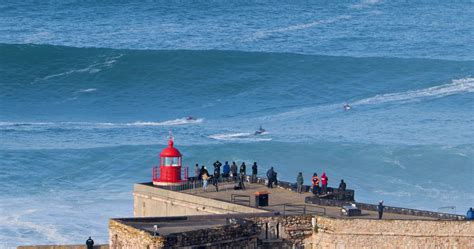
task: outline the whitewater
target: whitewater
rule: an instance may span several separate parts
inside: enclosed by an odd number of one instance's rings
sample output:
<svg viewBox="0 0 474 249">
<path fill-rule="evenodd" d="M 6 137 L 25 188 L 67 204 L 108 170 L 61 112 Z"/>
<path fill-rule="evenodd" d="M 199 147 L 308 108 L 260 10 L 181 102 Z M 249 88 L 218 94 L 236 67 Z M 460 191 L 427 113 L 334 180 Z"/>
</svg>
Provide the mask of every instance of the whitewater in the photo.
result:
<svg viewBox="0 0 474 249">
<path fill-rule="evenodd" d="M 113 5 L 93 2 L 59 3 L 22 3 L 6 1 L 0 3 L 0 145 L 0 249 L 29 244 L 83 243 L 89 235 L 98 243 L 107 243 L 107 220 L 112 217 L 133 217 L 132 183 L 151 181 L 151 167 L 158 163 L 158 154 L 165 145 L 170 132 L 184 157 L 184 166 L 198 164 L 210 165 L 215 161 L 258 162 L 262 174 L 273 166 L 282 180 L 294 181 L 298 172 L 302 171 L 307 183 L 314 172 L 328 174 L 331 187 L 344 179 L 350 189 L 355 189 L 357 201 L 375 203 L 382 199 L 389 205 L 437 211 L 441 207 L 456 206 L 446 212 L 462 214 L 474 204 L 474 44 L 472 38 L 474 8 L 472 3 L 413 3 L 380 1 L 299 3 L 176 3 L 164 5 L 160 3 L 117 3 Z M 256 137 L 254 132 L 261 125 L 268 131 Z M 342 107 L 347 103 L 353 107 L 349 112 Z"/>
</svg>

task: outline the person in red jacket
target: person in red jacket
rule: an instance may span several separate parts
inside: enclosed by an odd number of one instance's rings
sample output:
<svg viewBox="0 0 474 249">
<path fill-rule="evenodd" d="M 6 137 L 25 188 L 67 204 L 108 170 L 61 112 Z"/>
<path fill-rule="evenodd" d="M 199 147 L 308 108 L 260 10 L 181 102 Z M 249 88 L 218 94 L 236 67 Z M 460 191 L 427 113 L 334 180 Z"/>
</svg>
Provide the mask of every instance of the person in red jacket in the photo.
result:
<svg viewBox="0 0 474 249">
<path fill-rule="evenodd" d="M 328 177 L 327 177 L 325 172 L 323 172 L 321 176 L 322 189 L 322 193 L 325 194 L 327 193 L 327 187 L 328 181 Z"/>
</svg>

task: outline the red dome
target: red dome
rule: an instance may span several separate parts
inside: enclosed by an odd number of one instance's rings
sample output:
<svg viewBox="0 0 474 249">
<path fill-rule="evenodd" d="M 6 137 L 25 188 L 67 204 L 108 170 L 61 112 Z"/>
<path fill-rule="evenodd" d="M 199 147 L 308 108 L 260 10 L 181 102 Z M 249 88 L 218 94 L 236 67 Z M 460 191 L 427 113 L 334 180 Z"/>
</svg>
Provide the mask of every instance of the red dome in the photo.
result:
<svg viewBox="0 0 474 249">
<path fill-rule="evenodd" d="M 160 157 L 181 157 L 182 155 L 179 151 L 179 150 L 173 147 L 174 143 L 173 144 L 173 140 L 170 139 L 168 145 L 168 147 L 163 150 L 160 154 Z"/>
</svg>

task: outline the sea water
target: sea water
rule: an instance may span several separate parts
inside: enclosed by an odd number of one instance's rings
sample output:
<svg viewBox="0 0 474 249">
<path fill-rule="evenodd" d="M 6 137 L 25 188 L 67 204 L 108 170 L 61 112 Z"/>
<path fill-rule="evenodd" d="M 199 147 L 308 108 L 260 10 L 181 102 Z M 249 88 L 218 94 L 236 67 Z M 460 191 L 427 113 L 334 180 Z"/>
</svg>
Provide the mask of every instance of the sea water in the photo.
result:
<svg viewBox="0 0 474 249">
<path fill-rule="evenodd" d="M 298 171 L 302 172 L 308 185 L 312 174 L 326 172 L 333 187 L 343 178 L 350 189 L 355 189 L 357 201 L 373 203 L 383 199 L 387 205 L 463 214 L 474 202 L 474 80 L 473 5 L 471 1 L 431 2 L 420 3 L 387 1 L 262 2 L 258 1 L 164 2 L 127 3 L 82 1 L 18 3 L 14 1 L 2 1 L 0 7 L 0 248 L 26 244 L 82 243 L 91 235 L 97 243 L 107 243 L 107 222 L 110 217 L 133 217 L 132 184 L 151 180 L 151 167 L 158 164 L 158 153 L 165 147 L 170 131 L 184 156 L 184 165 L 190 167 L 196 163 L 210 166 L 214 160 L 258 163 L 261 176 L 272 165 L 282 180 L 295 181 Z M 269 132 L 258 136 L 252 134 L 261 125 Z M 345 102 L 353 106 L 349 112 L 342 109 Z M 189 114 L 198 120 L 185 120 Z"/>
</svg>

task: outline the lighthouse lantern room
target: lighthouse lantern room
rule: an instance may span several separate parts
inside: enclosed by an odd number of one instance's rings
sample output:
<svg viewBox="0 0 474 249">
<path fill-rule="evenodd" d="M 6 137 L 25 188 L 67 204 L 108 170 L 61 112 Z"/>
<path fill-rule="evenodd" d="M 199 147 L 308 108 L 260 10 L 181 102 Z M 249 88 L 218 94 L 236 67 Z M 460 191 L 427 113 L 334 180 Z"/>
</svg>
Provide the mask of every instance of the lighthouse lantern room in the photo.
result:
<svg viewBox="0 0 474 249">
<path fill-rule="evenodd" d="M 168 147 L 162 150 L 160 154 L 160 161 L 159 172 L 157 167 L 153 167 L 153 185 L 175 185 L 187 180 L 187 168 L 184 169 L 184 175 L 182 178 L 182 155 L 179 150 L 174 147 L 174 142 L 171 136 L 168 142 Z"/>
</svg>

